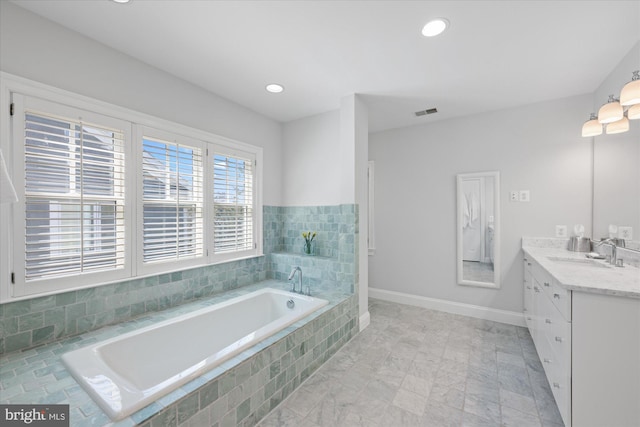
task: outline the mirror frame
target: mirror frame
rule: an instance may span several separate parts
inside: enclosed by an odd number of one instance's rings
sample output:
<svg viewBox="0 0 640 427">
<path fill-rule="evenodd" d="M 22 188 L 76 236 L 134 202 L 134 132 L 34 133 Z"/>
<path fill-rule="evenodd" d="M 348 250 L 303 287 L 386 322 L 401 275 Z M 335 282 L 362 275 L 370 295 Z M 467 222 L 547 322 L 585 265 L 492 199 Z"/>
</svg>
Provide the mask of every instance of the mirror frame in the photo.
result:
<svg viewBox="0 0 640 427">
<path fill-rule="evenodd" d="M 501 233 L 501 226 L 500 203 L 501 196 L 500 189 L 500 173 L 497 171 L 490 171 L 486 172 L 466 173 L 456 175 L 457 209 L 456 223 L 457 239 L 457 281 L 459 285 L 472 286 L 497 289 L 501 288 L 501 253 L 500 249 Z M 465 280 L 463 276 L 463 218 L 462 199 L 464 196 L 462 185 L 464 179 L 481 177 L 494 177 L 494 274 L 494 278 L 493 282 L 484 282 L 469 280 Z"/>
</svg>

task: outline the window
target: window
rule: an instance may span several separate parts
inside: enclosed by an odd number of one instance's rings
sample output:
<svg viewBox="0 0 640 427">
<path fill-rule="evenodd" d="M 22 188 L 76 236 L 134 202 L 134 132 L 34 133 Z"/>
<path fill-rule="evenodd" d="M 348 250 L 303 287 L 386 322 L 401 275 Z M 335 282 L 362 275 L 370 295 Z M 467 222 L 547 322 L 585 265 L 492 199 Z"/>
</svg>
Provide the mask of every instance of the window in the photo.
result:
<svg viewBox="0 0 640 427">
<path fill-rule="evenodd" d="M 123 137 L 122 132 L 72 120 L 52 117 L 37 113 L 25 112 L 25 161 L 25 278 L 27 282 L 38 279 L 95 271 L 124 268 L 124 186 Z"/>
<path fill-rule="evenodd" d="M 144 263 L 163 260 L 177 260 L 202 256 L 204 252 L 203 220 L 202 149 L 146 137 L 142 141 L 143 207 L 142 211 L 143 245 L 143 259 Z"/>
<path fill-rule="evenodd" d="M 58 284 L 71 285 L 96 279 L 88 279 L 98 275 L 114 279 L 126 277 L 128 270 L 126 254 L 125 143 L 130 125 L 124 122 L 77 109 L 60 106 L 40 100 L 27 98 L 21 106 L 13 134 L 19 138 L 17 157 L 22 167 L 13 169 L 19 176 L 15 183 L 21 188 L 16 223 L 22 225 L 14 227 L 16 275 L 24 285 L 15 295 L 26 295 L 56 289 Z"/>
<path fill-rule="evenodd" d="M 253 167 L 255 160 L 251 158 L 214 153 L 213 158 L 213 188 L 214 220 L 213 224 L 214 236 L 214 254 L 252 250 L 256 247 L 254 232 L 254 194 L 253 183 L 254 171 Z"/>
<path fill-rule="evenodd" d="M 19 201 L 0 210 L 0 238 L 11 241 L 13 250 L 0 251 L 0 267 L 9 266 L 11 274 L 0 274 L 0 302 L 46 293 L 53 293 L 260 255 L 262 226 L 259 164 L 263 153 L 260 148 L 40 85 L 31 86 L 24 80 L 8 77 L 3 73 L 0 90 L 11 94 L 13 115 L 0 118 L 0 133 L 11 137 L 0 139 L 0 148 L 6 153 Z M 12 83 L 27 94 L 11 91 Z"/>
</svg>

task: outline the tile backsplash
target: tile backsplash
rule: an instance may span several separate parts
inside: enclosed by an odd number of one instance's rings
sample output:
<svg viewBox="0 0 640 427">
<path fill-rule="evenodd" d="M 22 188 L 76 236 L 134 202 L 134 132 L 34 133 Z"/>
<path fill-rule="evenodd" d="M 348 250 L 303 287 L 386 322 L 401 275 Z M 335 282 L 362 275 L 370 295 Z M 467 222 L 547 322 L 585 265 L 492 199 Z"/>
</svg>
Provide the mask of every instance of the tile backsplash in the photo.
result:
<svg viewBox="0 0 640 427">
<path fill-rule="evenodd" d="M 276 235 L 280 238 L 270 238 L 267 277 L 278 280 L 286 280 L 293 267 L 299 265 L 303 270 L 303 286 L 326 291 L 337 290 L 349 293 L 355 292 L 357 279 L 358 206 L 350 204 L 335 206 L 292 207 L 270 207 L 265 213 L 265 237 L 270 230 L 276 230 L 269 235 Z M 304 240 L 301 233 L 310 231 L 316 233 L 316 256 L 307 256 L 303 254 Z M 265 238 L 265 254 L 268 240 Z"/>
<path fill-rule="evenodd" d="M 24 349 L 73 335 L 90 331 L 107 325 L 125 321 L 143 314 L 162 310 L 221 292 L 264 280 L 267 276 L 265 257 L 254 258 L 192 269 L 73 291 L 0 305 L 0 353 Z"/>
</svg>

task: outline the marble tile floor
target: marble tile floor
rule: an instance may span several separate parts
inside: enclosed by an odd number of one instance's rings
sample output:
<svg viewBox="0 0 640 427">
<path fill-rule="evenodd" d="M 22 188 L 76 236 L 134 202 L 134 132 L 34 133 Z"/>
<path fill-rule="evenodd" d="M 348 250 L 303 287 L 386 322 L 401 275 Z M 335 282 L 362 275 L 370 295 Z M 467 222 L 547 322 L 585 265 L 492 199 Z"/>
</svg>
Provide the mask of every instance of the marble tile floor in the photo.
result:
<svg viewBox="0 0 640 427">
<path fill-rule="evenodd" d="M 413 426 L 469 426 L 562 427 L 562 421 L 528 330 L 524 328 L 378 300 L 369 299 L 371 325 L 356 336 L 294 392 L 259 423 L 259 427 L 379 426 L 390 427 Z"/>
</svg>

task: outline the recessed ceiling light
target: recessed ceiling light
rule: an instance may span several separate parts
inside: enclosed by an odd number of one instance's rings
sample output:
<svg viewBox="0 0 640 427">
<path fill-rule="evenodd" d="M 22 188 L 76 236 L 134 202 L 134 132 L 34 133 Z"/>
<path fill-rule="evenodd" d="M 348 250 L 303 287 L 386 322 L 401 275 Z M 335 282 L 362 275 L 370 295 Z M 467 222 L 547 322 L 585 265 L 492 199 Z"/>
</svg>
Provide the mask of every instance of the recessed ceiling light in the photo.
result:
<svg viewBox="0 0 640 427">
<path fill-rule="evenodd" d="M 271 83 L 273 84 L 269 84 L 266 86 L 266 90 L 271 93 L 280 93 L 284 91 L 284 86 L 283 86 L 279 84 Z"/>
<path fill-rule="evenodd" d="M 430 21 L 424 26 L 422 30 L 422 34 L 426 37 L 431 37 L 436 36 L 440 34 L 446 30 L 449 25 L 449 21 L 444 18 L 437 18 Z"/>
<path fill-rule="evenodd" d="M 114 2 L 122 4 L 128 3 L 132 0 L 111 0 Z"/>
</svg>

